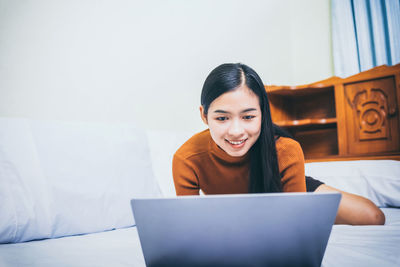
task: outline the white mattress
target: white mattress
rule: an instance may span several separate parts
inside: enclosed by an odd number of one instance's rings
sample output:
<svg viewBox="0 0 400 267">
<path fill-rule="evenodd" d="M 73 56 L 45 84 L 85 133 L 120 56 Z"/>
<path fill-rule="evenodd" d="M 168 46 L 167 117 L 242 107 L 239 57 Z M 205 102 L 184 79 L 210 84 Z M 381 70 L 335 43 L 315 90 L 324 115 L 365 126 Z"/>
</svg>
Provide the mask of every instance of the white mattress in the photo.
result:
<svg viewBox="0 0 400 267">
<path fill-rule="evenodd" d="M 117 266 L 145 266 L 136 227 L 132 227 L 112 231 L 76 236 L 13 244 L 0 244 L 0 266 Z M 360 226 L 334 225 L 323 261 L 322 266 L 400 266 L 400 209 L 383 208 L 386 218 L 386 226 Z"/>
<path fill-rule="evenodd" d="M 386 218 L 386 222 L 384 226 L 362 226 L 336 225 L 333 227 L 323 261 L 322 266 L 400 266 L 400 209 L 396 209 L 382 208 Z"/>
<path fill-rule="evenodd" d="M 44 266 L 42 267 L 51 266 L 108 266 L 145 266 L 136 227 L 115 230 L 92 234 L 74 236 L 21 243 L 9 244 L 4 244 L 0 245 L 0 266 Z"/>
</svg>

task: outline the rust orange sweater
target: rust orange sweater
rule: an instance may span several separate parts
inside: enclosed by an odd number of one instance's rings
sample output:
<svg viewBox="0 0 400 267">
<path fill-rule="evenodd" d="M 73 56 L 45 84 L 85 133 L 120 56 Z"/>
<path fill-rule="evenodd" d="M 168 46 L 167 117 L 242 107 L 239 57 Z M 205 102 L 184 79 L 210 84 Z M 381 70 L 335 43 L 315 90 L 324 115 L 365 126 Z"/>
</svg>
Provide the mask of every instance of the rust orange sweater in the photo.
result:
<svg viewBox="0 0 400 267">
<path fill-rule="evenodd" d="M 248 193 L 249 173 L 249 153 L 241 157 L 232 157 L 222 150 L 212 139 L 209 130 L 205 130 L 192 137 L 178 149 L 173 158 L 173 177 L 177 195 L 198 195 L 200 189 L 206 194 L 231 194 Z M 298 142 L 290 138 L 280 137 L 276 142 L 277 155 L 280 174 L 284 192 L 306 192 L 304 164 L 304 158 L 302 150 Z"/>
</svg>

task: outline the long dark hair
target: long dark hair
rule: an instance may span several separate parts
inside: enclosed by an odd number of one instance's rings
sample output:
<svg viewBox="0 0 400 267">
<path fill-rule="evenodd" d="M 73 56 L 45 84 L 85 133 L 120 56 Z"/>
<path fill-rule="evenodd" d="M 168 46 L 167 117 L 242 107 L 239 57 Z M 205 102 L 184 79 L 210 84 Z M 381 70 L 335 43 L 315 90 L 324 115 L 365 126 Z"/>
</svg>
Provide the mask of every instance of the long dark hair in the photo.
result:
<svg viewBox="0 0 400 267">
<path fill-rule="evenodd" d="M 278 164 L 277 154 L 275 144 L 275 136 L 280 136 L 291 137 L 287 133 L 276 125 L 272 123 L 268 98 L 262 81 L 258 74 L 251 68 L 241 63 L 231 64 L 223 64 L 217 67 L 209 74 L 204 83 L 201 95 L 201 104 L 203 107 L 204 115 L 207 115 L 210 104 L 219 96 L 227 92 L 235 90 L 242 84 L 246 84 L 247 87 L 258 96 L 259 100 L 262 117 L 261 129 L 260 136 L 250 150 L 250 174 L 249 193 L 277 192 L 282 192 L 282 187 Z"/>
</svg>

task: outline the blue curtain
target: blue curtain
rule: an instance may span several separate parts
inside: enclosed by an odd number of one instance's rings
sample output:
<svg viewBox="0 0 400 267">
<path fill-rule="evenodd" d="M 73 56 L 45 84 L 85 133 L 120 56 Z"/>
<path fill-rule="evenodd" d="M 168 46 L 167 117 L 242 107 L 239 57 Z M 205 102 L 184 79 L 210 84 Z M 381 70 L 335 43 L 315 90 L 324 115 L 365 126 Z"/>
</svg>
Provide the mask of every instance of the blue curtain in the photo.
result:
<svg viewBox="0 0 400 267">
<path fill-rule="evenodd" d="M 333 51 L 335 75 L 342 77 L 346 77 L 382 64 L 393 65 L 400 63 L 400 0 L 332 0 L 332 29 Z"/>
</svg>

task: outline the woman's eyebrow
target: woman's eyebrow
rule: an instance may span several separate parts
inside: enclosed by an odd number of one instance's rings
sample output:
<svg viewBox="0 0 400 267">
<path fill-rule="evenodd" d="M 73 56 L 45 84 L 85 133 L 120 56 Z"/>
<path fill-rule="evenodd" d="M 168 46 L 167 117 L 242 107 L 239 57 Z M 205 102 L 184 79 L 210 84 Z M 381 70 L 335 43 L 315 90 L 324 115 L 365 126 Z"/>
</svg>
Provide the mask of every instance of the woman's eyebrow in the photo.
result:
<svg viewBox="0 0 400 267">
<path fill-rule="evenodd" d="M 244 113 L 252 111 L 257 111 L 257 109 L 255 108 L 250 108 L 246 109 L 240 112 L 243 113 Z"/>
<path fill-rule="evenodd" d="M 252 111 L 257 111 L 257 109 L 255 108 L 247 108 L 249 109 L 245 109 L 240 112 L 241 113 L 246 113 Z M 217 109 L 219 110 L 212 111 L 215 113 L 230 114 L 230 112 L 223 110 Z"/>
<path fill-rule="evenodd" d="M 222 110 L 215 110 L 214 113 L 220 113 L 229 114 L 230 112 Z"/>
</svg>

